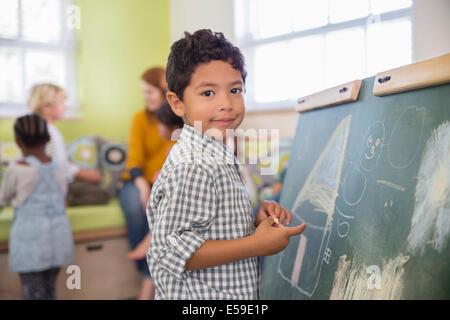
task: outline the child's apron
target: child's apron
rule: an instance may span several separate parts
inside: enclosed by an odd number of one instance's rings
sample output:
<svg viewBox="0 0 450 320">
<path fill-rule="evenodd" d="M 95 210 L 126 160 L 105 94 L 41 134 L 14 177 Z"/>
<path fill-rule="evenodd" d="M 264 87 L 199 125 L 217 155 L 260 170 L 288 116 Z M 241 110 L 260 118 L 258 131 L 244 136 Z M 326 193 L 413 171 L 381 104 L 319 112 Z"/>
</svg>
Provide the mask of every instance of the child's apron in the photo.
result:
<svg viewBox="0 0 450 320">
<path fill-rule="evenodd" d="M 15 210 L 9 240 L 9 271 L 14 272 L 36 272 L 73 263 L 74 258 L 73 240 L 70 223 L 66 214 L 63 195 L 55 175 L 56 165 L 54 161 L 44 164 L 33 156 L 28 156 L 24 160 L 38 172 L 39 178 L 32 192 L 20 207 Z"/>
</svg>

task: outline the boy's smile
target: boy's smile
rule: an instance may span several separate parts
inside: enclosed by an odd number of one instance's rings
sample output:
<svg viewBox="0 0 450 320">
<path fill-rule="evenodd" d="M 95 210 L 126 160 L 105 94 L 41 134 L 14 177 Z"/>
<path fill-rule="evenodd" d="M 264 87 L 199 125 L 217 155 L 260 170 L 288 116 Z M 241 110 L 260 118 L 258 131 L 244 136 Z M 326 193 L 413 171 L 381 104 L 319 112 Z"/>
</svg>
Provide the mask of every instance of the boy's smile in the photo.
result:
<svg viewBox="0 0 450 320">
<path fill-rule="evenodd" d="M 241 72 L 235 69 L 227 62 L 219 60 L 212 60 L 210 62 L 198 65 L 191 77 L 190 81 L 184 92 L 182 102 L 172 91 L 167 94 L 168 100 L 174 112 L 179 116 L 183 117 L 186 124 L 197 128 L 200 120 L 202 125 L 202 132 L 208 135 L 213 135 L 217 140 L 219 131 L 225 141 L 226 137 L 227 129 L 234 130 L 240 125 L 243 119 L 245 111 L 243 96 L 243 84 Z"/>
</svg>

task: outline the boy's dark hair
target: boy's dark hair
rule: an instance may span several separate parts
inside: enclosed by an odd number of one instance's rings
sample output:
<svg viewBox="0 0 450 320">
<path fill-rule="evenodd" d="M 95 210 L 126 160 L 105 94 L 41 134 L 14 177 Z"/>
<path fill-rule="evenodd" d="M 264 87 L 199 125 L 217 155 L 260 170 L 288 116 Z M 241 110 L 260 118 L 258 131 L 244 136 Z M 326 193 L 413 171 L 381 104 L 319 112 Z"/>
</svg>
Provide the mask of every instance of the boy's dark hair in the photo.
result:
<svg viewBox="0 0 450 320">
<path fill-rule="evenodd" d="M 184 124 L 183 119 L 175 114 L 172 110 L 170 106 L 166 101 L 156 112 L 156 115 L 159 121 L 163 124 L 169 127 L 174 127 L 182 128 Z"/>
<path fill-rule="evenodd" d="M 183 95 L 185 88 L 189 85 L 190 79 L 196 68 L 200 64 L 209 62 L 212 60 L 219 60 L 229 62 L 233 68 L 241 72 L 242 79 L 244 83 L 247 75 L 244 58 L 239 48 L 234 46 L 224 37 L 223 33 L 217 32 L 213 32 L 208 29 L 201 29 L 192 34 L 185 32 L 183 38 L 173 43 L 171 49 L 168 59 L 166 70 L 166 80 L 168 85 L 168 89 L 176 94 L 179 99 L 183 101 Z"/>
<path fill-rule="evenodd" d="M 25 146 L 30 147 L 41 146 L 46 144 L 50 140 L 50 136 L 48 132 L 47 124 L 44 118 L 34 112 L 33 114 L 22 116 L 16 119 L 14 126 L 14 132 L 16 140 L 22 142 Z"/>
</svg>

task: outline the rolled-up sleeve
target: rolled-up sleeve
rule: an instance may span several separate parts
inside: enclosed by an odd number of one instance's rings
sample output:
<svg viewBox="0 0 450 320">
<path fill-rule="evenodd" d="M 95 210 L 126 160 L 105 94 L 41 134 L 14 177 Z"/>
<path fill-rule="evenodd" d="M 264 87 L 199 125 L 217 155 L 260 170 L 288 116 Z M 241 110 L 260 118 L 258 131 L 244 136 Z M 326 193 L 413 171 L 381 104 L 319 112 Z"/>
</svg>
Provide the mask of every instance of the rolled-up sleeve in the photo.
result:
<svg viewBox="0 0 450 320">
<path fill-rule="evenodd" d="M 152 244 L 149 250 L 154 253 L 153 258 L 157 258 L 157 264 L 177 278 L 182 278 L 186 263 L 200 246 L 207 240 L 208 231 L 216 215 L 217 199 L 213 176 L 200 165 L 186 165 L 175 168 L 168 175 L 165 180 L 156 210 L 155 224 L 152 228 Z M 148 213 L 153 214 L 150 207 Z"/>
</svg>

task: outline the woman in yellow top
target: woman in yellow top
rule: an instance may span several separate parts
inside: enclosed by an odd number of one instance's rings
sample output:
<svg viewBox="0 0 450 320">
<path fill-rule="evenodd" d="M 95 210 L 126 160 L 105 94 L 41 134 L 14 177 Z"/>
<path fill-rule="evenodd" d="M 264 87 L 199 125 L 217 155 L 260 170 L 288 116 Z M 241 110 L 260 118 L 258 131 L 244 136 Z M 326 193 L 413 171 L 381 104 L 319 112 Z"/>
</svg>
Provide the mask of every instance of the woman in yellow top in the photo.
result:
<svg viewBox="0 0 450 320">
<path fill-rule="evenodd" d="M 134 115 L 131 126 L 129 139 L 126 170 L 123 175 L 124 184 L 120 192 L 120 203 L 127 222 L 128 236 L 131 250 L 137 246 L 149 231 L 145 208 L 150 193 L 152 178 L 163 166 L 168 151 L 174 142 L 164 140 L 159 133 L 156 112 L 165 101 L 166 88 L 165 75 L 165 69 L 158 67 L 146 70 L 141 78 L 141 85 L 146 107 Z M 137 268 L 144 278 L 142 284 L 139 299 L 152 299 L 154 295 L 154 289 L 146 259 L 136 260 Z"/>
</svg>

